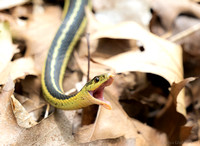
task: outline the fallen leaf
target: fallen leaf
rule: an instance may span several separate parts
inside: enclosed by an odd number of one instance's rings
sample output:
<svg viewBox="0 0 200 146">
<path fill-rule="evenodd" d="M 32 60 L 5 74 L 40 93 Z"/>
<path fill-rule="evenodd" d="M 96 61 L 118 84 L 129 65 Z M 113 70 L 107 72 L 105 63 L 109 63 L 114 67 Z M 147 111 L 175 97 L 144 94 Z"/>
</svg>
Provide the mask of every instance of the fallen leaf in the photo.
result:
<svg viewBox="0 0 200 146">
<path fill-rule="evenodd" d="M 72 134 L 72 127 L 74 112 L 70 111 L 65 111 L 59 110 L 39 124 L 31 128 L 23 130 L 23 131 L 18 139 L 15 144 L 18 145 L 77 145 L 77 144 L 74 140 L 74 138 Z"/>
<path fill-rule="evenodd" d="M 182 145 L 185 146 L 199 146 L 200 140 L 193 142 L 186 142 Z"/>
<path fill-rule="evenodd" d="M 101 107 L 98 108 L 100 108 L 94 124 L 80 128 L 76 136 L 76 140 L 81 143 L 85 143 L 98 140 L 107 139 L 113 139 L 118 138 L 122 136 L 124 136 L 127 142 L 131 139 L 134 143 L 134 145 L 149 145 L 150 140 L 152 145 L 167 145 L 167 141 L 165 133 L 161 134 L 148 126 L 141 123 L 136 120 L 129 118 L 116 100 L 115 96 L 113 96 L 111 92 L 107 90 L 109 92 L 105 92 L 112 98 L 106 99 L 111 102 L 112 100 L 112 110 L 107 110 Z"/>
<path fill-rule="evenodd" d="M 12 80 L 10 78 L 6 83 L 1 91 L 0 96 L 0 131 L 0 143 L 6 145 L 12 144 L 17 140 L 19 136 L 22 131 L 22 130 L 17 124 L 15 119 L 13 115 L 12 108 L 10 104 L 10 100 L 12 93 L 13 95 L 14 88 L 14 84 Z"/>
<path fill-rule="evenodd" d="M 137 24 L 133 22 L 126 22 L 115 25 L 102 25 L 97 29 L 90 34 L 90 41 L 97 40 L 104 38 L 117 39 L 128 39 L 133 40 L 138 43 L 140 47 L 144 47 L 142 51 L 135 45 L 131 51 L 124 52 L 114 56 L 105 58 L 101 57 L 96 57 L 92 55 L 92 59 L 95 60 L 95 64 L 103 64 L 110 67 L 110 69 L 114 69 L 116 73 L 121 73 L 131 71 L 137 71 L 156 74 L 162 77 L 168 81 L 171 85 L 175 82 L 179 82 L 183 80 L 182 54 L 182 50 L 180 46 L 158 37 L 147 31 Z M 116 130 L 118 130 L 117 126 L 114 128 L 109 129 L 110 125 L 104 129 L 104 125 L 110 122 L 105 119 L 109 119 L 113 123 L 117 123 L 111 120 L 116 117 L 123 117 L 113 109 L 117 114 L 112 113 L 109 118 L 105 115 L 109 115 L 108 112 L 103 113 L 101 107 L 98 112 L 98 116 L 95 122 L 92 126 L 85 129 L 83 133 L 88 133 L 79 137 L 82 142 L 87 142 L 100 139 L 115 138 L 124 135 Z M 182 92 L 174 98 L 175 103 L 168 101 L 170 102 L 168 106 L 173 107 L 166 111 L 170 113 L 174 113 L 174 116 L 169 119 L 173 119 L 173 126 L 178 130 L 172 131 L 165 131 L 168 135 L 169 139 L 173 142 L 180 139 L 182 142 L 188 137 L 191 127 L 180 127 L 185 124 L 186 118 L 186 112 L 184 100 L 184 92 Z M 165 125 L 159 124 L 169 130 L 170 124 L 168 127 L 165 121 Z M 113 100 L 110 100 L 111 104 L 115 104 L 114 99 L 112 99 L 112 96 L 108 96 Z M 118 126 L 121 131 L 126 128 Z M 97 68 L 91 68 L 92 73 Z M 126 125 L 127 125 L 125 121 L 120 121 Z M 103 48 L 101 48 L 101 52 L 103 52 Z M 107 131 L 104 133 L 100 132 L 102 131 Z M 99 67 L 98 70 L 102 70 Z M 170 116 L 164 116 L 167 118 Z M 107 128 L 109 130 L 104 130 Z"/>
<path fill-rule="evenodd" d="M 105 24 L 107 23 L 111 24 L 115 24 L 121 22 L 129 20 L 130 21 L 134 21 L 138 23 L 146 28 L 148 28 L 148 25 L 151 18 L 150 9 L 149 4 L 147 0 L 133 0 L 135 1 L 129 0 L 125 0 L 121 1 L 119 0 L 115 1 L 111 0 L 103 0 L 105 1 L 99 0 L 94 0 L 93 3 L 93 7 L 95 11 L 95 15 L 98 21 L 99 21 Z"/>
<path fill-rule="evenodd" d="M 98 39 L 106 38 L 117 39 L 127 39 L 135 41 L 135 47 L 131 46 L 132 50 L 114 56 L 109 58 L 98 58 L 98 60 L 92 56 L 94 60 L 108 66 L 116 71 L 117 73 L 122 72 L 133 71 L 137 71 L 153 73 L 159 75 L 163 77 L 171 84 L 175 81 L 177 82 L 182 80 L 183 78 L 182 56 L 182 52 L 181 47 L 175 44 L 156 36 L 143 28 L 139 25 L 132 21 L 133 22 L 127 22 L 121 23 L 114 25 L 100 25 L 99 29 L 94 32 L 90 34 L 90 40 L 92 41 Z M 144 49 L 144 51 L 140 51 L 137 46 L 136 43 L 139 43 Z M 89 23 L 95 21 L 93 17 L 89 17 Z M 101 48 L 102 53 L 104 48 Z"/>
<path fill-rule="evenodd" d="M 24 76 L 31 75 L 36 75 L 40 74 L 36 71 L 34 62 L 32 58 L 30 57 L 26 57 L 28 58 L 21 58 L 14 61 L 12 61 L 8 63 L 6 69 L 5 67 L 0 75 L 0 84 L 4 84 L 7 80 L 8 77 L 10 77 L 13 79 L 11 80 L 22 79 L 26 77 Z"/>
<path fill-rule="evenodd" d="M 9 1 L 5 0 L 1 0 L 0 3 L 0 10 L 7 9 L 11 8 L 12 7 L 26 3 L 31 0 L 11 0 Z"/>
<path fill-rule="evenodd" d="M 12 95 L 11 98 L 11 103 L 13 111 L 14 114 L 17 122 L 19 126 L 25 128 L 29 128 L 35 126 L 37 123 L 33 118 L 25 109 L 17 99 Z"/>
<path fill-rule="evenodd" d="M 12 38 L 11 33 L 10 31 L 8 22 L 1 22 L 0 25 L 0 49 L 1 47 L 0 52 L 0 73 L 6 68 L 8 64 L 11 60 L 14 54 L 15 50 L 16 49 L 12 43 Z"/>
<path fill-rule="evenodd" d="M 22 26 L 19 24 L 17 25 L 13 23 L 11 25 L 11 30 L 14 37 L 14 38 L 18 39 L 22 39 L 26 41 L 27 49 L 25 53 L 25 57 L 29 57 L 32 56 L 35 64 L 35 69 L 39 72 L 41 72 L 47 53 L 48 50 L 55 34 L 61 22 L 61 11 L 59 7 L 55 6 L 45 6 L 43 12 L 34 13 L 28 14 L 32 16 L 29 17 L 24 26 L 23 24 Z"/>
<path fill-rule="evenodd" d="M 191 78 L 193 77 L 185 79 L 184 80 L 178 83 L 173 83 L 171 89 L 171 91 L 168 102 L 165 106 L 160 112 L 157 116 L 156 123 L 155 122 L 156 128 L 157 128 L 162 131 L 165 131 L 168 135 L 169 141 L 172 143 L 179 142 L 183 143 L 186 138 L 190 135 L 191 127 L 184 126 L 186 122 L 186 120 L 185 115 L 186 117 L 185 109 L 181 108 L 185 106 L 180 104 L 184 104 L 184 98 L 181 98 L 184 96 L 177 96 L 180 94 L 184 95 L 184 90 L 182 90 L 186 85 L 188 83 L 195 80 L 197 78 Z"/>
<path fill-rule="evenodd" d="M 158 0 L 153 0 L 151 1 L 150 1 L 152 9 L 160 16 L 162 23 L 167 29 L 170 29 L 176 18 L 179 14 L 186 12 L 192 14 L 197 17 L 200 18 L 200 12 L 199 5 L 196 3 L 192 1 L 188 0 L 175 0 L 177 1 L 170 0 L 166 1 Z"/>
<path fill-rule="evenodd" d="M 106 37 L 107 38 L 120 39 L 118 38 L 125 39 L 133 39 L 139 41 L 144 47 L 144 51 L 140 51 L 139 49 L 135 49 L 132 51 L 127 52 L 111 57 L 108 59 L 102 59 L 98 61 L 107 66 L 114 69 L 117 73 L 121 72 L 134 71 L 138 71 L 156 74 L 164 78 L 171 84 L 174 82 L 178 82 L 183 79 L 182 56 L 182 51 L 180 46 L 174 44 L 166 40 L 160 38 L 156 36 L 145 30 L 137 24 L 133 22 L 122 23 L 117 25 L 109 26 L 102 28 L 95 33 L 91 34 L 91 39 L 97 39 Z M 177 111 L 185 115 L 185 111 L 183 105 L 181 101 L 182 110 Z"/>
<path fill-rule="evenodd" d="M 4 86 L 0 94 L 0 128 L 1 128 L 0 132 L 1 136 L 0 139 L 0 143 L 4 145 L 45 145 L 61 145 L 59 144 L 68 145 L 77 145 L 72 134 L 72 130 L 73 118 L 75 111 L 67 111 L 57 110 L 57 112 L 53 115 L 52 115 L 39 124 L 31 128 L 27 129 L 19 127 L 13 114 L 12 108 L 10 102 L 11 95 L 13 94 L 14 88 L 14 84 L 12 80 L 10 79 Z"/>
</svg>

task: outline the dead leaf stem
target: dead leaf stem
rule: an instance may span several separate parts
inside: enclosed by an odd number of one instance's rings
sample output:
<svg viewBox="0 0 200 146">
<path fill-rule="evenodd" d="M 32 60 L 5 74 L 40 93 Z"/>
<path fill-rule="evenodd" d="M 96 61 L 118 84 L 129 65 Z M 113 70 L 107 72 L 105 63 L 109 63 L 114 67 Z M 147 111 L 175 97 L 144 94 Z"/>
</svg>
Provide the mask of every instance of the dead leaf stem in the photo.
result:
<svg viewBox="0 0 200 146">
<path fill-rule="evenodd" d="M 178 34 L 175 35 L 170 37 L 169 40 L 173 42 L 176 42 L 194 33 L 199 30 L 200 30 L 200 23 L 199 23 L 195 25 L 194 25 L 191 27 L 183 31 L 178 33 Z"/>
<path fill-rule="evenodd" d="M 44 119 L 48 117 L 49 113 L 50 106 L 48 102 L 47 105 L 46 111 L 44 117 Z"/>
<path fill-rule="evenodd" d="M 86 34 L 87 43 L 88 53 L 88 66 L 87 79 L 87 83 L 89 81 L 90 71 L 90 44 L 89 35 L 91 34 L 87 33 Z"/>
</svg>

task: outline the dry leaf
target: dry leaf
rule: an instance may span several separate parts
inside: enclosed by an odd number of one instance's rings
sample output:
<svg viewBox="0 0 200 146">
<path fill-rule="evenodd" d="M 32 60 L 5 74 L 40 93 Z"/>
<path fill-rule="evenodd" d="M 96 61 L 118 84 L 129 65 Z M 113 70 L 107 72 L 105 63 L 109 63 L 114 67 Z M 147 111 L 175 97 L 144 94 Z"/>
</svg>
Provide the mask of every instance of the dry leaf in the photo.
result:
<svg viewBox="0 0 200 146">
<path fill-rule="evenodd" d="M 8 22 L 1 22 L 0 25 L 0 49 L 1 47 L 0 52 L 0 73 L 6 68 L 8 64 L 11 60 L 14 54 L 15 50 L 16 49 L 12 43 L 12 39 L 10 31 Z"/>
<path fill-rule="evenodd" d="M 28 57 L 33 56 L 33 59 L 35 64 L 35 68 L 36 68 L 38 72 L 41 72 L 46 56 L 48 50 L 55 34 L 61 22 L 61 10 L 56 6 L 47 6 L 44 8 L 44 12 L 32 14 L 25 24 L 21 26 L 20 24 L 16 25 L 17 24 L 11 24 L 11 30 L 15 38 L 20 39 L 22 39 L 26 41 L 27 49 L 25 53 L 25 57 Z"/>
<path fill-rule="evenodd" d="M 163 77 L 170 83 L 177 81 L 181 81 L 183 77 L 182 58 L 182 51 L 180 46 L 158 37 L 147 31 L 143 28 L 137 24 L 133 22 L 126 22 L 115 25 L 103 25 L 95 32 L 91 34 L 91 41 L 98 39 L 104 38 L 119 39 L 129 39 L 138 41 L 144 48 L 144 52 L 136 48 L 132 48 L 135 50 L 128 52 L 123 53 L 125 54 L 116 55 L 107 59 L 103 58 L 99 61 L 100 63 L 115 69 L 117 72 L 136 71 L 148 72 L 153 73 L 159 75 Z M 89 21 L 94 21 L 92 17 L 90 17 Z"/>
<path fill-rule="evenodd" d="M 25 128 L 29 128 L 35 126 L 37 123 L 32 117 L 25 109 L 21 104 L 14 96 L 13 94 L 11 97 L 11 101 L 12 101 L 11 103 L 13 111 L 14 114 L 17 122 L 19 126 Z"/>
<path fill-rule="evenodd" d="M 0 96 L 0 131 L 0 143 L 6 145 L 7 145 L 11 144 L 15 142 L 19 136 L 19 135 L 22 131 L 22 130 L 17 124 L 15 119 L 13 115 L 12 109 L 10 104 L 10 100 L 11 96 L 13 93 L 14 89 L 14 85 L 13 81 L 9 79 L 6 83 L 1 91 Z"/>
<path fill-rule="evenodd" d="M 0 75 L 0 84 L 4 84 L 6 81 L 9 76 L 10 78 L 11 76 L 12 80 L 21 79 L 25 77 L 27 75 L 36 75 L 40 74 L 35 70 L 35 65 L 33 59 L 30 57 L 26 57 L 28 58 L 21 58 L 14 61 L 8 63 L 6 68 L 4 68 L 4 69 Z"/>
<path fill-rule="evenodd" d="M 140 45 L 145 49 L 141 51 L 135 47 L 130 51 L 116 55 L 112 57 L 107 58 L 103 58 L 93 56 L 93 60 L 105 65 L 113 69 L 118 73 L 130 71 L 137 71 L 151 73 L 161 76 L 167 80 L 171 84 L 174 82 L 178 82 L 182 81 L 183 77 L 182 58 L 182 51 L 180 46 L 158 37 L 145 30 L 137 24 L 133 22 L 126 22 L 115 25 L 101 25 L 97 30 L 92 32 L 90 37 L 92 41 L 98 39 L 106 38 L 117 39 L 129 39 L 133 40 L 138 41 Z M 113 125 L 109 125 L 108 127 L 104 128 L 104 124 L 109 123 L 108 119 L 115 123 L 112 119 L 116 117 L 123 117 L 118 113 L 116 116 L 113 112 L 108 118 L 106 115 L 109 115 L 107 110 L 104 114 L 100 108 L 95 124 L 88 128 L 84 129 L 84 134 L 77 138 L 83 142 L 86 142 L 95 140 L 100 139 L 115 138 L 124 135 L 116 130 L 119 124 L 114 128 L 107 128 Z M 185 124 L 185 117 L 186 115 L 184 99 L 184 93 L 182 92 L 173 100 L 176 100 L 175 104 L 170 103 L 169 106 L 173 106 L 173 109 L 166 111 L 175 113 L 181 118 L 173 117 L 178 120 L 173 122 L 173 126 L 177 128 L 177 132 L 166 132 L 172 141 L 179 139 L 176 137 L 180 136 L 183 141 L 188 135 L 191 127 L 185 127 L 179 128 Z M 121 125 L 129 125 L 124 121 L 120 121 L 124 124 Z M 114 100 L 109 101 L 113 104 L 115 104 Z M 165 128 L 170 129 L 166 124 L 165 122 Z M 93 68 L 92 67 L 91 72 L 97 68 Z M 119 128 L 121 132 L 124 128 Z M 103 48 L 101 48 L 101 52 L 103 52 Z M 174 139 L 171 138 L 174 136 Z M 181 123 L 178 122 L 181 121 Z"/>
<path fill-rule="evenodd" d="M 180 108 L 184 105 L 180 105 L 181 103 L 177 101 L 184 100 L 182 97 L 177 95 L 181 93 L 182 92 L 184 92 L 184 90 L 182 90 L 186 85 L 188 83 L 195 80 L 195 78 L 191 78 L 193 77 L 189 78 L 188 78 L 178 83 L 173 83 L 172 87 L 171 88 L 171 94 L 170 94 L 168 103 L 166 105 L 157 117 L 156 123 L 156 127 L 162 131 L 165 131 L 168 135 L 170 142 L 174 143 L 177 141 L 183 143 L 185 139 L 189 136 L 191 129 L 191 127 L 188 127 L 184 126 L 186 122 L 186 118 L 181 114 L 176 111 L 184 110 L 184 109 Z M 182 111 L 183 114 L 184 111 Z M 176 99 L 179 98 L 181 99 Z"/>
<path fill-rule="evenodd" d="M 4 84 L 6 83 L 8 78 L 11 77 L 13 81 L 14 80 L 16 79 L 25 77 L 28 74 L 36 75 L 38 74 L 35 69 L 35 65 L 32 58 L 31 57 L 18 59 L 19 60 L 11 61 L 11 60 L 13 56 L 16 51 L 16 49 L 12 43 L 12 39 L 11 34 L 9 28 L 9 26 L 7 22 L 2 22 L 0 26 L 1 31 L 0 38 L 0 53 L 1 57 L 0 62 L 0 84 Z"/>
<path fill-rule="evenodd" d="M 27 129 L 21 128 L 18 126 L 13 114 L 11 105 L 10 104 L 10 98 L 13 93 L 14 89 L 14 84 L 12 80 L 8 80 L 8 81 L 4 86 L 1 92 L 0 97 L 0 128 L 1 128 L 0 132 L 1 136 L 0 139 L 0 143 L 4 145 L 77 145 L 72 135 L 72 128 L 73 118 L 75 111 L 63 111 L 59 110 L 53 115 L 49 117 L 45 120 L 32 128 Z"/>
<path fill-rule="evenodd" d="M 8 0 L 10 1 L 5 0 L 1 0 L 0 3 L 0 10 L 7 9 L 11 8 L 12 7 L 26 3 L 31 0 Z"/>
<path fill-rule="evenodd" d="M 18 139 L 14 144 L 19 145 L 77 145 L 77 144 L 74 140 L 74 138 L 72 134 L 72 127 L 74 112 L 70 111 L 63 111 L 59 110 L 39 124 L 31 128 L 23 130 L 23 131 Z"/>
<path fill-rule="evenodd" d="M 148 32 L 141 27 L 137 24 L 133 22 L 122 23 L 117 25 L 109 26 L 102 28 L 95 33 L 91 34 L 91 39 L 97 39 L 105 37 L 107 38 L 122 39 L 131 39 L 138 40 L 144 47 L 144 51 L 140 51 L 138 48 L 132 51 L 123 53 L 119 55 L 114 56 L 108 59 L 99 59 L 101 63 L 114 69 L 117 73 L 121 72 L 134 71 L 138 71 L 151 73 L 159 75 L 166 79 L 170 84 L 181 81 L 183 79 L 182 56 L 182 51 L 180 46 L 174 44 L 166 40 L 160 38 Z M 185 115 L 185 111 L 184 102 L 181 100 L 179 100 L 181 108 L 181 110 L 177 109 L 181 114 Z M 183 95 L 179 94 L 180 98 L 179 99 L 183 98 Z"/>
<path fill-rule="evenodd" d="M 200 140 L 193 142 L 187 142 L 182 145 L 184 146 L 199 146 L 200 142 Z"/>
<path fill-rule="evenodd" d="M 170 0 L 166 1 L 160 0 L 151 0 L 151 6 L 154 11 L 160 16 L 162 23 L 167 29 L 169 29 L 171 28 L 173 23 L 174 23 L 174 19 L 176 19 L 176 17 L 182 13 L 188 12 L 186 13 L 192 14 L 197 17 L 200 18 L 200 8 L 198 4 L 189 0 L 175 0 L 177 1 Z"/>
<path fill-rule="evenodd" d="M 30 7 L 23 6 L 26 10 L 25 13 L 17 14 L 17 10 L 11 12 L 16 22 L 15 24 L 10 21 L 13 34 L 19 40 L 25 40 L 28 49 L 24 52 L 26 56 L 12 62 L 10 61 L 16 49 L 2 60 L 4 65 L 0 74 L 0 83 L 5 84 L 0 95 L 1 104 L 0 123 L 1 133 L 0 143 L 7 145 L 11 144 L 16 145 L 78 145 L 74 140 L 72 133 L 72 127 L 73 123 L 74 111 L 63 111 L 59 110 L 39 124 L 31 128 L 27 129 L 22 128 L 17 125 L 11 110 L 9 101 L 10 97 L 13 93 L 13 83 L 7 81 L 9 77 L 13 80 L 25 78 L 24 80 L 17 80 L 16 89 L 16 95 L 30 98 L 29 102 L 23 103 L 23 106 L 28 106 L 28 112 L 25 111 L 26 115 L 36 106 L 41 104 L 40 79 L 39 75 L 41 71 L 46 54 L 55 33 L 61 20 L 61 12 L 58 7 L 50 6 L 44 6 L 44 12 L 31 11 Z M 112 71 L 113 70 L 118 73 L 130 71 L 137 71 L 151 73 L 158 75 L 164 78 L 172 85 L 171 94 L 169 102 L 160 114 L 160 121 L 159 126 L 167 133 L 170 140 L 170 144 L 174 144 L 178 139 L 181 144 L 189 134 L 191 127 L 185 127 L 185 108 L 183 90 L 180 94 L 179 92 L 187 82 L 194 79 L 189 79 L 185 80 L 179 84 L 173 84 L 171 83 L 183 81 L 182 54 L 181 47 L 160 38 L 152 34 L 134 22 L 127 22 L 116 25 L 103 25 L 96 22 L 96 20 L 90 20 L 89 28 L 92 52 L 92 61 L 91 65 L 92 71 L 91 77 L 98 74 Z M 116 145 L 167 145 L 167 137 L 165 133 L 161 133 L 150 127 L 128 117 L 119 104 L 117 96 L 113 94 L 118 93 L 108 88 L 106 98 L 112 103 L 113 111 L 108 111 L 100 107 L 95 123 L 87 127 L 84 127 L 79 131 L 78 140 L 83 143 L 98 140 L 96 143 L 89 143 L 89 145 L 109 145 L 108 140 L 103 141 L 100 139 L 112 139 Z M 173 12 L 172 17 L 162 19 L 169 20 L 170 24 L 165 24 L 170 26 L 175 16 L 183 10 L 189 10 L 193 13 L 198 12 L 197 7 L 189 8 L 182 7 L 188 1 L 184 1 L 183 4 L 178 4 L 176 8 Z M 79 56 L 75 54 L 76 60 L 81 68 L 86 75 L 87 67 L 87 61 L 86 57 L 79 52 Z M 78 73 L 71 76 L 69 80 L 65 78 L 64 85 L 66 90 L 70 89 L 74 84 L 68 84 L 68 81 L 77 82 L 82 75 Z M 128 10 L 122 6 L 123 2 L 119 1 L 116 2 L 112 1 L 115 7 L 110 9 L 107 4 L 109 13 L 120 12 L 122 8 Z M 85 42 L 79 46 L 84 46 L 80 51 L 85 51 L 87 47 Z M 105 11 L 104 7 L 98 15 L 104 17 Z M 21 16 L 25 16 L 27 20 L 19 20 Z M 38 115 L 34 116 L 34 120 L 38 119 L 40 112 Z M 13 105 L 18 106 L 17 100 Z M 172 8 L 168 6 L 167 12 Z M 122 16 L 121 20 L 127 19 Z M 26 75 L 37 75 L 36 77 Z M 10 90 L 5 90 L 8 86 Z M 169 114 L 171 118 L 165 115 Z M 29 105 L 34 102 L 33 106 Z M 100 5 L 96 6 L 96 10 Z M 84 56 L 82 59 L 78 57 Z M 12 44 L 12 41 L 7 42 Z M 164 2 L 166 4 L 171 2 Z"/>
<path fill-rule="evenodd" d="M 95 15 L 98 20 L 103 23 L 109 23 L 114 24 L 125 21 L 134 21 L 147 28 L 148 28 L 148 25 L 151 18 L 150 9 L 149 4 L 147 0 L 122 0 L 124 1 L 118 0 L 93 0 L 93 7 L 95 11 Z"/>
<path fill-rule="evenodd" d="M 106 99 L 109 101 L 115 101 L 115 102 L 112 102 L 112 110 L 107 110 L 101 107 L 99 107 L 98 115 L 97 115 L 95 123 L 91 125 L 83 127 L 78 132 L 76 136 L 78 142 L 83 143 L 89 142 L 102 139 L 112 139 L 117 138 L 123 136 L 125 137 L 127 141 L 131 139 L 133 140 L 135 145 L 149 145 L 149 141 L 153 145 L 166 145 L 167 143 L 166 135 L 165 134 L 161 134 L 146 125 L 143 124 L 139 122 L 128 117 L 121 107 L 116 101 L 116 99 L 111 93 L 107 90 L 109 93 L 109 97 L 111 97 L 111 99 Z"/>
</svg>

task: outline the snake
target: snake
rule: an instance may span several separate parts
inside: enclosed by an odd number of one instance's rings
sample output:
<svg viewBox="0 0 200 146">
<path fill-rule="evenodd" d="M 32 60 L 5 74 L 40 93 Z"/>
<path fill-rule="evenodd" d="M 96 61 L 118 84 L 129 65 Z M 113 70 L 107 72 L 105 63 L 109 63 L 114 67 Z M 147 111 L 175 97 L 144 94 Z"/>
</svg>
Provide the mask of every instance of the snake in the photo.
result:
<svg viewBox="0 0 200 146">
<path fill-rule="evenodd" d="M 113 81 L 113 74 L 107 73 L 96 76 L 85 84 L 80 91 L 75 94 L 71 95 L 66 95 L 63 89 L 63 80 L 66 68 L 73 50 L 75 46 L 80 38 L 84 30 L 86 25 L 86 21 L 85 8 L 86 6 L 91 7 L 91 0 L 65 0 L 65 7 L 66 13 L 62 22 L 52 42 L 47 54 L 46 61 L 45 61 L 41 76 L 41 83 L 43 95 L 46 101 L 51 105 L 57 108 L 65 110 L 74 110 L 83 108 L 94 104 L 101 105 L 107 109 L 111 109 L 110 103 L 104 99 L 103 94 L 105 87 L 111 85 Z"/>
</svg>

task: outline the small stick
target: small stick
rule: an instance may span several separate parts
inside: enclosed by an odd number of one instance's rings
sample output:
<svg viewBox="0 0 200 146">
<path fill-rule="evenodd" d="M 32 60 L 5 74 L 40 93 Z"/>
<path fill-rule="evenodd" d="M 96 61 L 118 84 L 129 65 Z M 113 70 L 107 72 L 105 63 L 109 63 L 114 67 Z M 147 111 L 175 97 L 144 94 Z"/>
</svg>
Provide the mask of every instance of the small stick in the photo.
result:
<svg viewBox="0 0 200 146">
<path fill-rule="evenodd" d="M 173 42 L 175 42 L 190 35 L 199 30 L 200 30 L 200 23 L 199 23 L 195 25 L 194 25 L 191 27 L 175 35 L 170 37 L 169 40 Z"/>
<path fill-rule="evenodd" d="M 47 105 L 46 111 L 44 117 L 44 119 L 48 117 L 49 113 L 50 105 L 48 102 Z"/>
<path fill-rule="evenodd" d="M 86 34 L 87 43 L 88 51 L 88 66 L 87 79 L 87 83 L 89 81 L 90 69 L 90 49 L 89 36 L 91 34 L 87 33 Z"/>
<path fill-rule="evenodd" d="M 88 125 L 94 123 L 98 109 L 98 105 L 93 105 L 83 108 L 82 117 L 82 126 L 84 125 Z M 86 33 L 87 44 L 88 50 L 88 70 L 87 77 L 87 81 L 89 81 L 90 69 L 90 48 L 89 37 L 89 33 Z"/>
</svg>

